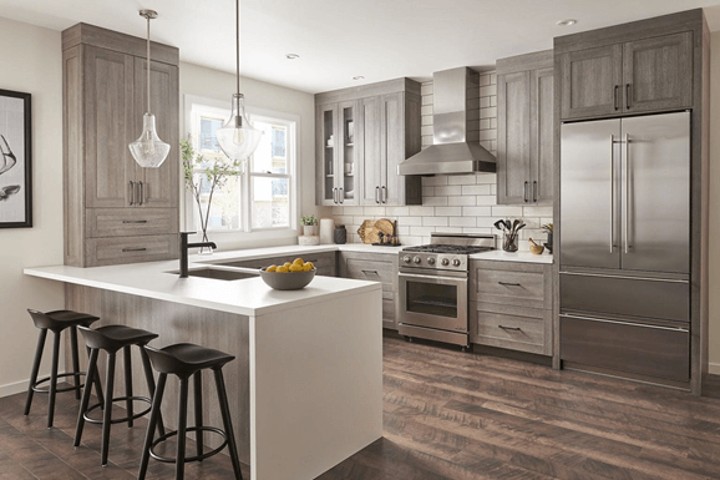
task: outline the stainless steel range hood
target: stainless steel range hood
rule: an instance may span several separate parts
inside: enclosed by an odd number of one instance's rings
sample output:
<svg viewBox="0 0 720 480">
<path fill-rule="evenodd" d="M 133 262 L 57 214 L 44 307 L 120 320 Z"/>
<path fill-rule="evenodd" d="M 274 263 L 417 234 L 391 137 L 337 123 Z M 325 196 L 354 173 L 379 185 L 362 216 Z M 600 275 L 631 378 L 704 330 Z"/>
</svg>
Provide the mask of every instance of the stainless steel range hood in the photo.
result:
<svg viewBox="0 0 720 480">
<path fill-rule="evenodd" d="M 465 67 L 433 73 L 433 144 L 399 164 L 397 172 L 401 175 L 417 175 L 462 174 L 480 172 L 496 172 L 496 158 L 479 144 L 479 73 Z"/>
</svg>

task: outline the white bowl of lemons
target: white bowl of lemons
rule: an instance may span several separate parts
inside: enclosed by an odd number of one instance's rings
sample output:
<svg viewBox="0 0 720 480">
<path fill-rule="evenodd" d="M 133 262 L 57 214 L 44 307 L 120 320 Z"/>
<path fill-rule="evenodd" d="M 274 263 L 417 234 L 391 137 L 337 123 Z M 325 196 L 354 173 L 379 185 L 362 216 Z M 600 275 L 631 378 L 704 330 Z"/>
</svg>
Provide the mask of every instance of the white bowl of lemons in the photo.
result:
<svg viewBox="0 0 720 480">
<path fill-rule="evenodd" d="M 260 275 L 264 282 L 273 289 L 282 290 L 294 290 L 301 289 L 308 285 L 313 279 L 316 272 L 316 268 L 312 262 L 306 262 L 301 258 L 297 258 L 292 262 L 287 262 L 282 265 L 273 265 L 260 269 Z"/>
</svg>

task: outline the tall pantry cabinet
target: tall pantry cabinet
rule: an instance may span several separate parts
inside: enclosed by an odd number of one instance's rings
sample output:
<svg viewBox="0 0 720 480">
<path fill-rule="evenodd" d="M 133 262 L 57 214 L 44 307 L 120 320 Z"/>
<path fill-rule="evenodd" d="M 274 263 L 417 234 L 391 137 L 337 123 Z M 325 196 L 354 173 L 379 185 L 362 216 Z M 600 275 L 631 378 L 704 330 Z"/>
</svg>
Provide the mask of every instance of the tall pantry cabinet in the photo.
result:
<svg viewBox="0 0 720 480">
<path fill-rule="evenodd" d="M 171 145 L 169 156 L 159 169 L 144 169 L 138 166 L 130 154 L 128 144 L 140 135 L 147 100 L 145 40 L 85 24 L 80 24 L 63 31 L 63 96 L 65 239 L 64 254 L 65 264 L 84 267 L 176 258 L 178 253 L 179 205 L 179 136 L 178 49 L 153 42 L 151 70 L 151 108 L 156 117 L 159 137 Z"/>
</svg>

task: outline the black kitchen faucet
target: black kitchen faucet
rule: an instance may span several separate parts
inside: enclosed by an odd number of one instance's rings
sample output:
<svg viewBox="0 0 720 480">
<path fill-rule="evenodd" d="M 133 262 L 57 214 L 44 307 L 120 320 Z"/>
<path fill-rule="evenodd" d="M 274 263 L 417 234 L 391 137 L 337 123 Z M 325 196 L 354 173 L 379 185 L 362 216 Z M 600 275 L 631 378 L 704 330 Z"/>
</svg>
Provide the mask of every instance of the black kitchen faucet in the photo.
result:
<svg viewBox="0 0 720 480">
<path fill-rule="evenodd" d="M 191 248 L 209 247 L 213 249 L 217 249 L 217 245 L 213 242 L 206 242 L 188 243 L 188 236 L 197 233 L 195 232 L 180 232 L 180 278 L 188 278 L 188 250 Z"/>
</svg>

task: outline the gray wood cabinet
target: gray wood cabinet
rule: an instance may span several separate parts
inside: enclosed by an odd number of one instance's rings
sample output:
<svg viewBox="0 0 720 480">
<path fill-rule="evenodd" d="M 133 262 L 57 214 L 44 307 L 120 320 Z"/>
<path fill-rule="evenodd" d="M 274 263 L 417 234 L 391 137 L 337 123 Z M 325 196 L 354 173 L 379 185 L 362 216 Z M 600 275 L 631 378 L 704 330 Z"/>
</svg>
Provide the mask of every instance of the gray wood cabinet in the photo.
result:
<svg viewBox="0 0 720 480">
<path fill-rule="evenodd" d="M 420 178 L 397 175 L 397 164 L 421 149 L 420 124 L 420 84 L 411 80 L 403 78 L 355 88 L 323 93 L 316 95 L 316 176 L 316 202 L 320 205 L 395 205 L 418 204 L 422 203 Z M 348 126 L 348 118 L 352 118 L 352 130 Z M 351 108 L 351 117 L 347 116 Z M 344 143 L 338 143 L 341 137 Z"/>
<path fill-rule="evenodd" d="M 498 134 L 497 163 L 497 203 L 504 204 L 550 203 L 553 197 L 552 183 L 554 148 L 554 75 L 552 50 L 498 60 L 497 64 Z"/>
<path fill-rule="evenodd" d="M 84 24 L 79 24 L 63 32 L 64 147 L 65 219 L 65 264 L 82 267 L 173 258 L 178 254 L 179 151 L 178 49 L 153 43 L 153 61 L 151 65 L 152 105 L 160 137 L 171 145 L 171 152 L 162 167 L 155 169 L 141 169 L 129 153 L 128 144 L 139 136 L 146 107 L 146 68 L 144 40 Z"/>
<path fill-rule="evenodd" d="M 470 267 L 469 309 L 470 343 L 543 355 L 552 355 L 552 265 L 526 263 L 472 260 Z"/>
<path fill-rule="evenodd" d="M 382 282 L 382 297 L 383 327 L 388 329 L 397 330 L 396 317 L 397 284 L 398 272 L 398 255 L 390 253 L 376 253 L 343 252 L 339 254 L 339 273 L 340 277 Z"/>
<path fill-rule="evenodd" d="M 660 111 L 692 106 L 693 33 L 688 31 L 669 35 L 653 36 L 637 40 L 566 52 L 559 56 L 561 75 L 561 119 L 588 118 L 621 114 Z"/>
</svg>

